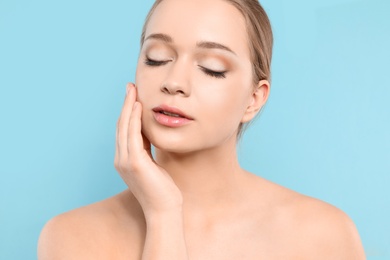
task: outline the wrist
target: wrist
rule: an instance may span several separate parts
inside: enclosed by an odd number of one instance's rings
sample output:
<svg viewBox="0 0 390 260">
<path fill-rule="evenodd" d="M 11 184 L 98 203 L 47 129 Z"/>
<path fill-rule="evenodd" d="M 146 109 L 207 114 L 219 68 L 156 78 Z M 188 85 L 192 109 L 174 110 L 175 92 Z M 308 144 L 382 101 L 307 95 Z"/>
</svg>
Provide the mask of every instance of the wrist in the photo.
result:
<svg viewBox="0 0 390 260">
<path fill-rule="evenodd" d="M 183 217 L 183 211 L 181 206 L 179 206 L 172 208 L 153 212 L 149 212 L 145 213 L 145 218 L 147 225 L 158 225 L 163 224 L 165 225 L 169 223 L 173 223 L 178 224 L 182 223 Z"/>
<path fill-rule="evenodd" d="M 184 225 L 182 208 L 156 212 L 147 216 L 146 217 L 146 222 L 147 230 L 143 255 L 143 259 L 188 259 L 187 246 L 186 246 Z"/>
</svg>

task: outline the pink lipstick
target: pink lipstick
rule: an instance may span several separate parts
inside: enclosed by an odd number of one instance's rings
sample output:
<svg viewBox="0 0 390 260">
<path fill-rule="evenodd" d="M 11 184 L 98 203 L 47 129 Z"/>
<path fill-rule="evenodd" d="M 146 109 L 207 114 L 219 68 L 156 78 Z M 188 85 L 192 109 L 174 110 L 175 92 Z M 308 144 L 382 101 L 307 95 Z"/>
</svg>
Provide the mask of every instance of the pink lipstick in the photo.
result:
<svg viewBox="0 0 390 260">
<path fill-rule="evenodd" d="M 179 109 L 174 107 L 172 107 L 165 105 L 161 105 L 152 109 L 154 116 L 155 120 L 160 124 L 169 127 L 178 127 L 186 125 L 192 122 L 193 118 L 188 115 L 187 115 Z"/>
</svg>

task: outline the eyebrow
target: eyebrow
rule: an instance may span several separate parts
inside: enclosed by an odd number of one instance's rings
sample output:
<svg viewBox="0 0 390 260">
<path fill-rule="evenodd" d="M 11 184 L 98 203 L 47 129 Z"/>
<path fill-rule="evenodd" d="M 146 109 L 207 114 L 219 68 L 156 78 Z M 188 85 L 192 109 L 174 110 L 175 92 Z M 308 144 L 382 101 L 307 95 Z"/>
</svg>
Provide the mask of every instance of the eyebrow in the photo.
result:
<svg viewBox="0 0 390 260">
<path fill-rule="evenodd" d="M 151 39 L 160 40 L 167 43 L 172 43 L 173 41 L 172 37 L 169 36 L 169 35 L 158 33 L 154 34 L 152 34 L 147 37 L 146 37 L 144 41 Z"/>
<path fill-rule="evenodd" d="M 203 42 L 198 42 L 196 46 L 201 48 L 210 49 L 219 49 L 224 50 L 230 52 L 235 55 L 237 54 L 234 52 L 228 47 L 219 43 L 207 41 L 201 41 Z"/>
<path fill-rule="evenodd" d="M 200 41 L 202 42 L 197 42 L 196 46 L 200 48 L 209 49 L 219 49 L 224 50 L 230 52 L 235 55 L 237 54 L 228 47 L 222 44 L 216 42 L 206 41 Z M 154 33 L 156 34 L 152 34 L 146 37 L 144 41 L 151 39 L 159 40 L 162 41 L 166 43 L 173 43 L 173 40 L 171 36 L 165 34 L 159 33 Z"/>
</svg>

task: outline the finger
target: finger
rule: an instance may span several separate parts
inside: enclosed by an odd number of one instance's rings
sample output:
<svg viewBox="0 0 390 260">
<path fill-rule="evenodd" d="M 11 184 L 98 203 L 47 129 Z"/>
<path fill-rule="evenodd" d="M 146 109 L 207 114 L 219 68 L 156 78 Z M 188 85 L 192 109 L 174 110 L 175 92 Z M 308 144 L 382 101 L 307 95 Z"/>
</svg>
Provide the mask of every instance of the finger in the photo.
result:
<svg viewBox="0 0 390 260">
<path fill-rule="evenodd" d="M 115 152 L 114 165 L 116 169 L 118 167 L 119 159 L 119 153 L 118 136 L 118 130 L 119 120 L 118 118 L 116 125 L 116 129 L 115 134 L 116 132 L 115 143 Z"/>
<path fill-rule="evenodd" d="M 153 157 L 151 151 L 151 144 L 149 140 L 147 139 L 142 130 L 142 118 L 141 121 L 141 136 L 143 143 L 143 149 L 145 149 L 148 154 L 151 158 L 153 161 Z M 136 101 L 139 101 L 137 88 L 134 84 L 134 86 L 136 90 L 135 98 L 136 96 Z M 142 117 L 142 105 L 141 107 L 141 119 Z"/>
<path fill-rule="evenodd" d="M 118 132 L 117 128 L 118 130 L 117 126 L 115 132 L 116 133 L 115 138 L 115 151 L 114 164 L 116 168 L 117 164 L 117 159 L 119 150 L 118 149 L 118 143 L 117 145 L 118 139 Z"/>
<path fill-rule="evenodd" d="M 124 160 L 127 156 L 127 140 L 129 121 L 131 116 L 132 110 L 133 105 L 135 101 L 135 92 L 134 85 L 132 84 L 128 84 L 127 86 L 128 90 L 128 93 L 125 99 L 119 120 L 118 127 L 118 141 L 117 139 L 118 150 L 120 158 L 124 158 Z"/>
<path fill-rule="evenodd" d="M 151 158 L 153 161 L 153 158 L 151 150 L 151 144 L 150 142 L 141 130 L 141 133 L 143 141 L 143 147 Z"/>
<path fill-rule="evenodd" d="M 144 151 L 142 135 L 141 134 L 141 124 L 142 106 L 140 102 L 136 101 L 133 106 L 133 110 L 130 117 L 128 129 L 128 151 L 129 155 L 133 157 L 133 158 L 140 154 Z"/>
<path fill-rule="evenodd" d="M 122 107 L 121 113 L 118 118 L 116 125 L 116 155 L 115 160 L 116 162 L 119 158 L 118 157 L 120 153 L 120 144 L 119 135 L 119 131 L 121 127 L 121 124 L 123 124 L 123 119 L 122 119 L 124 107 L 125 103 L 124 101 L 124 103 Z M 126 102 L 126 99 L 128 95 L 129 89 L 129 82 L 126 86 L 126 89 L 125 100 Z"/>
</svg>

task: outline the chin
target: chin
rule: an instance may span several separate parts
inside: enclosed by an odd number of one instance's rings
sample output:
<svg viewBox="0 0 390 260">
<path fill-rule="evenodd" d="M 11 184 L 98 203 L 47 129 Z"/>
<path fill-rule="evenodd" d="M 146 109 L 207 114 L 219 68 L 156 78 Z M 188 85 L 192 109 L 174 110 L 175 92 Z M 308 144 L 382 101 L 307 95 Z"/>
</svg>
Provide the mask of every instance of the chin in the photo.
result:
<svg viewBox="0 0 390 260">
<path fill-rule="evenodd" d="M 180 154 L 186 154 L 199 152 L 213 149 L 227 144 L 232 138 L 232 133 L 228 132 L 200 131 L 200 129 L 195 127 L 185 128 L 181 129 L 177 128 L 172 128 L 162 127 L 152 123 L 145 123 L 146 119 L 143 123 L 143 132 L 145 136 L 155 148 L 165 152 Z"/>
<path fill-rule="evenodd" d="M 173 153 L 182 154 L 194 152 L 203 148 L 198 145 L 196 145 L 196 141 L 195 143 L 193 139 L 192 140 L 188 138 L 180 138 L 180 136 L 169 136 L 165 135 L 159 136 L 148 136 L 145 134 L 153 146 L 162 151 Z"/>
</svg>

